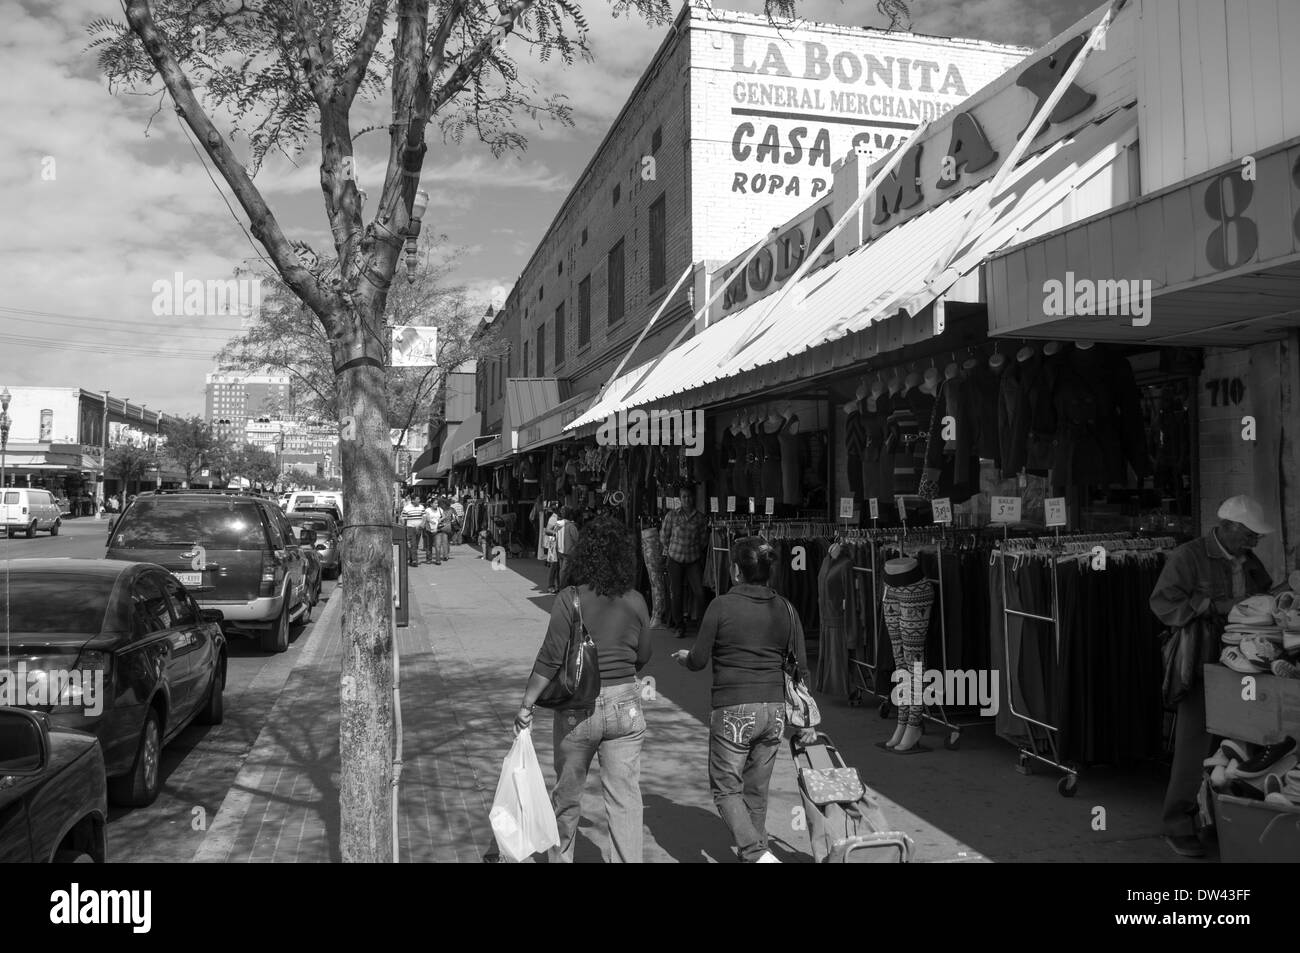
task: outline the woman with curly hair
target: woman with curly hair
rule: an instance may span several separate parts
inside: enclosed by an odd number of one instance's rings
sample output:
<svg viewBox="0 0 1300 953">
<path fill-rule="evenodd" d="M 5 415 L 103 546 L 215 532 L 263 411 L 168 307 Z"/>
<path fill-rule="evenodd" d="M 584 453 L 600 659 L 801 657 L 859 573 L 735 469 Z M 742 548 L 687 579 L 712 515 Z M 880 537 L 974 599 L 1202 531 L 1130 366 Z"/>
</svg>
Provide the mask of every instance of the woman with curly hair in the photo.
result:
<svg viewBox="0 0 1300 953">
<path fill-rule="evenodd" d="M 534 703 L 559 671 L 574 619 L 579 613 L 597 648 L 602 690 L 590 707 L 554 711 L 554 764 L 557 780 L 552 796 L 561 843 L 548 854 L 550 862 L 571 863 L 581 815 L 581 800 L 592 759 L 598 753 L 611 845 L 610 862 L 642 862 L 643 844 L 643 808 L 640 787 L 640 758 L 645 726 L 636 674 L 648 664 L 652 648 L 649 612 L 644 599 L 635 587 L 636 551 L 632 533 L 620 523 L 610 518 L 597 518 L 585 527 L 573 557 L 573 575 L 579 584 L 561 591 L 553 603 L 549 626 L 514 723 L 517 730 L 531 727 Z"/>
</svg>

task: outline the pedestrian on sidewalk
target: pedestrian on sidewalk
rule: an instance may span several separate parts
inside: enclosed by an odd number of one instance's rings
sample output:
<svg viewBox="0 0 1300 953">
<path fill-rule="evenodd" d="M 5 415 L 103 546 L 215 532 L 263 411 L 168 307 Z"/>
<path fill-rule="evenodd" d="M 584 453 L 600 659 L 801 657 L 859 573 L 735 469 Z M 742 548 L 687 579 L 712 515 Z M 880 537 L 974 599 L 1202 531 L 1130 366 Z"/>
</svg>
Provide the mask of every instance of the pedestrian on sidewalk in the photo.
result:
<svg viewBox="0 0 1300 953">
<path fill-rule="evenodd" d="M 547 592 L 554 593 L 558 591 L 559 569 L 559 563 L 556 528 L 559 522 L 559 517 L 554 504 L 548 504 L 545 510 L 545 518 L 543 534 L 544 546 L 544 559 L 548 567 Z"/>
<path fill-rule="evenodd" d="M 421 533 L 423 540 L 426 564 L 440 564 L 440 554 L 436 541 L 436 536 L 442 515 L 434 498 L 430 497 L 425 506 L 422 514 Z"/>
<path fill-rule="evenodd" d="M 407 498 L 400 515 L 401 522 L 406 526 L 407 556 L 408 566 L 419 566 L 419 550 L 424 510 L 413 493 Z"/>
<path fill-rule="evenodd" d="M 800 675 L 806 683 L 809 677 L 802 626 L 792 605 L 768 586 L 777 552 L 758 536 L 737 540 L 731 550 L 733 586 L 727 593 L 714 599 L 705 613 L 694 648 L 673 653 L 674 661 L 695 672 L 712 662 L 713 679 L 709 745 L 709 776 L 714 805 L 731 832 L 741 862 L 775 863 L 780 861 L 769 851 L 766 818 L 770 779 L 785 727 L 784 661 L 789 650 L 795 654 Z M 804 728 L 800 738 L 809 744 L 816 741 L 816 730 Z"/>
<path fill-rule="evenodd" d="M 562 517 L 555 526 L 556 544 L 559 568 L 558 570 L 557 591 L 568 587 L 572 582 L 573 560 L 579 544 L 580 534 L 577 522 L 577 510 L 572 507 L 564 507 Z"/>
<path fill-rule="evenodd" d="M 667 514 L 663 522 L 660 535 L 662 548 L 666 557 L 669 585 L 669 626 L 675 630 L 678 638 L 686 637 L 686 623 L 683 599 L 683 582 L 689 585 L 697 618 L 704 613 L 704 601 L 702 562 L 708 542 L 708 518 L 695 507 L 695 489 L 690 486 L 682 486 L 677 493 L 681 505 Z"/>
<path fill-rule="evenodd" d="M 555 711 L 553 727 L 554 770 L 558 779 L 552 795 L 560 841 L 547 857 L 552 863 L 572 863 L 577 832 L 581 819 L 581 801 L 593 757 L 598 756 L 611 845 L 610 862 L 639 864 L 643 859 L 643 806 L 640 788 L 640 758 L 645 729 L 637 674 L 648 664 L 652 650 L 648 607 L 635 585 L 637 567 L 635 542 L 629 530 L 612 520 L 596 520 L 587 527 L 573 557 L 575 576 L 582 584 L 566 590 L 553 602 L 549 626 L 514 723 L 517 731 L 531 726 L 534 704 L 561 667 L 575 617 L 581 619 L 597 648 L 602 688 L 592 707 Z"/>
<path fill-rule="evenodd" d="M 452 519 L 452 511 L 446 496 L 438 499 L 434 505 L 437 516 L 437 521 L 434 528 L 434 553 L 435 562 L 440 563 L 450 559 L 450 548 L 449 535 Z"/>
<path fill-rule="evenodd" d="M 1247 496 L 1234 496 L 1224 501 L 1218 511 L 1219 523 L 1206 536 L 1190 541 L 1169 553 L 1149 601 L 1152 612 L 1166 625 L 1177 630 L 1205 619 L 1220 634 L 1230 611 L 1242 598 L 1270 591 L 1273 583 L 1261 561 L 1252 551 L 1262 538 L 1278 530 L 1259 502 Z M 1183 857 L 1203 857 L 1207 851 L 1195 832 L 1196 797 L 1204 774 L 1203 760 L 1212 753 L 1214 742 L 1206 727 L 1205 687 L 1197 664 L 1195 682 L 1178 706 L 1174 734 L 1174 752 L 1163 811 L 1164 839 L 1172 851 Z M 1204 657 L 1199 662 L 1216 661 Z"/>
<path fill-rule="evenodd" d="M 453 499 L 451 506 L 452 513 L 451 534 L 451 540 L 453 544 L 461 542 L 464 527 L 466 510 L 470 497 L 467 495 L 460 499 Z"/>
</svg>

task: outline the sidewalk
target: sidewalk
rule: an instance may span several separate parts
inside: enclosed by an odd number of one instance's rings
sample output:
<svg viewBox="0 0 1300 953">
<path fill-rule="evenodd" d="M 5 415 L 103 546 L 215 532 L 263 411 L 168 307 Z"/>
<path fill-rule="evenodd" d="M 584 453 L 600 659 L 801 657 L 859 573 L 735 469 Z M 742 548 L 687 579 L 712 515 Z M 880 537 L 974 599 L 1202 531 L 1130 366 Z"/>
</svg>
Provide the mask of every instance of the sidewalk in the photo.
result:
<svg viewBox="0 0 1300 953">
<path fill-rule="evenodd" d="M 512 741 L 511 722 L 546 625 L 552 598 L 540 589 L 546 567 L 532 558 L 512 560 L 499 572 L 467 546 L 457 546 L 449 563 L 412 570 L 411 627 L 398 630 L 404 726 L 404 763 L 399 826 L 403 862 L 480 862 L 493 846 L 488 817 L 502 760 Z M 1163 782 L 1153 769 L 1122 774 L 1098 770 L 1083 774 L 1077 798 L 1058 796 L 1055 774 L 1019 775 L 1014 750 L 983 727 L 966 730 L 959 751 L 947 751 L 933 727 L 925 739 L 931 752 L 903 759 L 874 747 L 894 726 L 880 719 L 874 706 L 850 708 L 844 700 L 819 697 L 824 727 L 847 760 L 880 795 L 890 824 L 914 837 L 917 862 L 1044 861 L 1085 862 L 1174 860 L 1158 835 Z M 340 600 L 333 598 L 304 644 L 296 667 L 194 860 L 328 862 L 338 859 L 338 677 L 341 655 Z M 690 673 L 671 662 L 669 653 L 688 643 L 657 630 L 649 669 L 658 698 L 645 704 L 648 727 L 642 769 L 647 862 L 734 862 L 727 833 L 710 801 L 706 766 L 710 679 L 708 672 Z M 782 861 L 811 861 L 788 748 L 774 771 L 768 826 Z M 579 861 L 599 861 L 609 850 L 598 781 L 590 779 L 576 856 Z M 539 711 L 533 738 L 548 781 L 552 781 L 550 713 Z"/>
</svg>

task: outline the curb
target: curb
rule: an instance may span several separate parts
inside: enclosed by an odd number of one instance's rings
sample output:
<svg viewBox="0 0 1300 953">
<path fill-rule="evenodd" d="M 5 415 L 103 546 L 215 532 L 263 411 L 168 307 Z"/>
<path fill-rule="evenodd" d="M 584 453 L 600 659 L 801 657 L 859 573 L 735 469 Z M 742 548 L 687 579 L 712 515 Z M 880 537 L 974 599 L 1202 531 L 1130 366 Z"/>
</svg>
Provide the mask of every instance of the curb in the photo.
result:
<svg viewBox="0 0 1300 953">
<path fill-rule="evenodd" d="M 278 723 L 284 706 L 284 691 L 295 672 L 312 665 L 323 652 L 342 610 L 341 591 L 336 587 L 319 618 L 315 623 L 302 651 L 296 660 L 267 716 L 267 727 L 263 728 L 245 758 L 207 833 L 191 861 L 197 863 L 227 863 L 237 835 L 263 781 L 266 765 L 279 746 L 268 726 Z"/>
</svg>

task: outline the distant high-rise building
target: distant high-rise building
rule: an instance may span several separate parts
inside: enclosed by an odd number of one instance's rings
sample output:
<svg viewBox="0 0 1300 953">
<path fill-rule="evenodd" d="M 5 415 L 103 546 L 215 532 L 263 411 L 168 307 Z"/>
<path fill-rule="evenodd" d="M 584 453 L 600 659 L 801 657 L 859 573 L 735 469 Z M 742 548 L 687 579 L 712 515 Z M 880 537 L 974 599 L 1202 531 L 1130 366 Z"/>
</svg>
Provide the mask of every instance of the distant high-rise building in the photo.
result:
<svg viewBox="0 0 1300 953">
<path fill-rule="evenodd" d="M 243 433 L 248 420 L 263 416 L 278 418 L 292 414 L 289 374 L 249 373 L 232 370 L 219 370 L 206 375 L 206 419 L 219 434 L 230 437 Z"/>
</svg>

